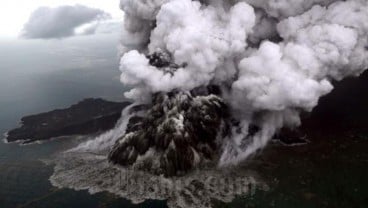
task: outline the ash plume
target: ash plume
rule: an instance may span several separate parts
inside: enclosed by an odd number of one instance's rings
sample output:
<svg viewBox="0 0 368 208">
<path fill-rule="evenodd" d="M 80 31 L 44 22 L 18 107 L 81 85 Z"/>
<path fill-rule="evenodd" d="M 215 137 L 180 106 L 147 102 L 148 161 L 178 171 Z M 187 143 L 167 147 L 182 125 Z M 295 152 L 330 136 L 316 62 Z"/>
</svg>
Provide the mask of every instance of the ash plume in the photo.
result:
<svg viewBox="0 0 368 208">
<path fill-rule="evenodd" d="M 322 97 L 332 91 L 334 83 L 346 77 L 360 75 L 368 66 L 368 2 L 364 0 L 225 0 L 121 0 L 120 7 L 126 12 L 120 47 L 121 82 L 133 89 L 124 95 L 134 100 L 134 104 L 124 110 L 115 128 L 74 148 L 63 153 L 55 160 L 56 166 L 50 180 L 54 186 L 71 188 L 77 190 L 88 190 L 92 193 L 107 191 L 137 203 L 150 199 L 167 200 L 168 207 L 211 207 L 213 199 L 229 203 L 237 196 L 249 194 L 249 190 L 217 192 L 222 189 L 220 184 L 232 184 L 222 180 L 230 179 L 242 187 L 249 186 L 238 182 L 238 176 L 254 178 L 251 183 L 256 189 L 267 190 L 267 186 L 257 174 L 248 172 L 243 161 L 267 145 L 283 129 L 292 130 L 301 124 L 300 114 L 312 111 Z M 164 192 L 155 191 L 158 184 L 171 185 L 182 180 L 190 182 L 181 184 L 174 190 L 163 187 Z M 225 182 L 206 186 L 208 179 Z M 148 187 L 147 191 L 136 191 L 136 187 Z M 122 178 L 133 177 L 134 182 L 127 180 Z M 231 168 L 216 168 L 231 165 Z"/>
<path fill-rule="evenodd" d="M 143 117 L 148 117 L 153 113 L 154 106 L 167 109 L 167 102 L 155 103 L 155 95 L 176 92 L 187 94 L 195 89 L 210 86 L 217 86 L 220 92 L 217 96 L 223 102 L 230 114 L 229 118 L 224 118 L 223 122 L 228 126 L 227 135 L 221 135 L 219 143 L 214 149 L 219 152 L 218 163 L 221 166 L 238 163 L 265 146 L 282 127 L 293 128 L 300 125 L 300 112 L 310 112 L 317 105 L 320 98 L 333 90 L 331 81 L 361 74 L 368 66 L 368 2 L 364 0 L 350 0 L 346 1 L 332 0 L 293 1 L 287 0 L 203 0 L 199 1 L 185 0 L 121 0 L 120 7 L 126 13 L 120 48 L 121 52 L 120 69 L 122 73 L 121 82 L 134 88 L 124 95 L 138 102 L 151 105 L 151 110 L 147 110 Z M 125 150 L 129 149 L 134 158 L 144 157 L 146 151 L 137 154 L 138 147 L 126 143 L 126 135 L 115 144 L 115 150 L 123 145 Z M 161 149 L 152 144 L 153 150 L 160 156 L 168 153 Z M 189 121 L 185 112 L 178 110 L 177 114 L 182 116 L 183 122 Z M 126 159 L 121 165 L 132 164 L 137 160 Z M 173 122 L 173 128 L 184 127 Z M 219 127 L 216 137 L 224 130 Z M 197 147 L 192 147 L 194 152 L 200 152 Z M 162 117 L 171 118 L 165 112 Z M 190 125 L 183 125 L 186 130 Z"/>
</svg>

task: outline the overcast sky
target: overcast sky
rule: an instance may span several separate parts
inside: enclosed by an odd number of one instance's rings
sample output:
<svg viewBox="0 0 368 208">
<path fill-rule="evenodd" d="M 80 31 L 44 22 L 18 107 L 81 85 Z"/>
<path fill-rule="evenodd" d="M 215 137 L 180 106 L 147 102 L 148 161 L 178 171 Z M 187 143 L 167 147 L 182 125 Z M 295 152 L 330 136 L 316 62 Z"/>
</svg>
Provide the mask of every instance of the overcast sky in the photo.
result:
<svg viewBox="0 0 368 208">
<path fill-rule="evenodd" d="M 40 7 L 51 7 L 53 8 L 68 5 L 75 5 L 77 4 L 92 8 L 97 8 L 111 15 L 113 19 L 122 19 L 123 13 L 119 8 L 119 0 L 11 0 L 7 1 L 3 1 L 0 10 L 0 38 L 5 37 L 18 37 L 24 25 L 29 19 L 31 15 L 34 11 Z"/>
<path fill-rule="evenodd" d="M 119 0 L 2 0 L 0 8 L 0 105 L 5 102 L 14 103 L 20 99 L 35 96 L 33 92 L 40 92 L 42 96 L 58 92 L 68 95 L 72 94 L 80 88 L 83 92 L 79 93 L 77 97 L 92 96 L 102 96 L 110 93 L 93 94 L 84 94 L 84 90 L 93 89 L 97 92 L 100 88 L 107 91 L 111 90 L 118 96 L 123 97 L 116 92 L 116 88 L 123 87 L 119 81 L 118 59 L 117 50 L 124 13 L 119 9 Z M 43 91 L 53 86 L 53 82 L 59 82 L 59 86 L 65 85 L 76 89 L 72 90 L 66 90 L 62 87 L 47 92 Z M 87 87 L 70 84 L 80 82 L 87 82 L 86 86 L 98 84 L 100 86 Z M 43 84 L 38 80 L 46 76 L 49 83 Z M 32 90 L 30 94 L 27 89 Z"/>
<path fill-rule="evenodd" d="M 120 73 L 118 69 L 119 62 L 117 48 L 124 14 L 119 7 L 119 0 L 2 0 L 0 8 L 0 105 L 4 109 L 0 117 L 0 122 L 14 119 L 13 114 L 18 116 L 43 111 L 53 105 L 62 106 L 71 104 L 85 97 L 100 97 L 112 100 L 118 100 L 123 98 L 122 93 L 124 87 L 119 80 Z M 19 104 L 24 106 L 12 110 L 12 106 Z"/>
<path fill-rule="evenodd" d="M 11 83 L 23 83 L 18 78 L 25 77 L 27 84 L 32 81 L 29 74 L 33 75 L 38 76 L 59 71 L 65 72 L 71 70 L 78 75 L 84 76 L 86 70 L 99 73 L 99 76 L 109 76 L 108 79 L 118 82 L 118 74 L 119 76 L 117 50 L 124 13 L 119 9 L 119 0 L 3 0 L 0 9 L 0 84 L 9 85 L 8 81 Z M 0 88 L 9 90 L 0 90 L 0 97 L 3 98 L 7 94 L 11 95 L 9 88 L 0 85 Z M 23 76 L 24 72 L 29 75 Z M 29 88 L 27 87 L 20 87 L 23 89 Z"/>
</svg>

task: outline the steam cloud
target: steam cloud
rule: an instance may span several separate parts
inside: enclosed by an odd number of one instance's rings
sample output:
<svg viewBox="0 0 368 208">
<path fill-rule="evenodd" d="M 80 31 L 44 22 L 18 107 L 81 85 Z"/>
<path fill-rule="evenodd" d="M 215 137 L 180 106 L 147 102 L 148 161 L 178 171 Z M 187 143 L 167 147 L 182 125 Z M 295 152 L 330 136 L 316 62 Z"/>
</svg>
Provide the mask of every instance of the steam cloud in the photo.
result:
<svg viewBox="0 0 368 208">
<path fill-rule="evenodd" d="M 62 38 L 72 36 L 76 34 L 76 29 L 81 26 L 88 24 L 90 24 L 89 27 L 84 28 L 84 30 L 80 33 L 90 34 L 95 32 L 99 21 L 111 18 L 110 15 L 101 10 L 79 5 L 74 6 L 62 6 L 54 8 L 45 7 L 41 7 L 34 11 L 28 21 L 24 26 L 22 33 L 22 37 L 33 39 L 43 39 Z"/>
<path fill-rule="evenodd" d="M 283 127 L 294 127 L 300 125 L 300 112 L 311 111 L 318 103 L 319 99 L 333 89 L 331 80 L 340 80 L 348 76 L 357 76 L 368 68 L 368 2 L 364 0 L 349 0 L 345 1 L 331 0 L 231 0 L 227 1 L 217 0 L 121 0 L 120 6 L 126 13 L 121 44 L 121 82 L 134 88 L 124 95 L 138 102 L 146 102 L 152 93 L 176 90 L 188 91 L 198 87 L 213 84 L 221 86 L 223 93 L 222 97 L 232 109 L 232 116 L 241 122 L 240 129 L 233 127 L 231 138 L 223 140 L 223 151 L 220 161 L 220 165 L 234 164 L 244 159 L 266 145 L 275 133 Z M 169 53 L 173 61 L 178 67 L 168 72 L 150 64 L 147 55 L 157 52 Z M 252 136 L 248 130 L 251 125 L 258 125 L 261 129 Z"/>
</svg>

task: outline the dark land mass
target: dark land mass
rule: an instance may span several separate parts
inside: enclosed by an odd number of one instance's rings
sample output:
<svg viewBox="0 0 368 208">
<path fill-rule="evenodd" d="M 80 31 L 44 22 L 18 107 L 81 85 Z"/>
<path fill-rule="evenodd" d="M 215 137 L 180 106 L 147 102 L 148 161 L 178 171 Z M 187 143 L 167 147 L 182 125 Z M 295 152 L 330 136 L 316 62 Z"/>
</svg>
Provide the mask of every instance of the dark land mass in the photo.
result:
<svg viewBox="0 0 368 208">
<path fill-rule="evenodd" d="M 121 113 L 124 108 L 130 104 L 129 102 L 112 102 L 101 99 L 88 98 L 68 108 L 55 110 L 49 112 L 23 117 L 21 120 L 21 127 L 12 130 L 7 133 L 7 141 L 10 142 L 23 141 L 23 143 L 31 143 L 36 141 L 45 140 L 61 136 L 84 135 L 101 132 L 113 128 L 115 124 L 121 116 Z"/>
</svg>

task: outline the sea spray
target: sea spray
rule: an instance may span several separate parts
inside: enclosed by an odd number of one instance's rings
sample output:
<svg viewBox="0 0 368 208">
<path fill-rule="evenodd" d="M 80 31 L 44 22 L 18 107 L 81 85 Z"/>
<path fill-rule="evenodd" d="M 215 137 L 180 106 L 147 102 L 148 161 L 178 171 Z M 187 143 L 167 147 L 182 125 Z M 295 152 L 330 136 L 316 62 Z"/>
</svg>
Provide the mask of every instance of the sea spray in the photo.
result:
<svg viewBox="0 0 368 208">
<path fill-rule="evenodd" d="M 257 190 L 268 190 L 269 188 L 254 172 L 248 171 L 244 168 L 235 168 L 231 170 L 218 170 L 211 168 L 194 171 L 182 177 L 173 177 L 169 178 L 162 176 L 153 175 L 146 172 L 132 170 L 128 168 L 121 168 L 110 164 L 104 156 L 82 152 L 67 152 L 61 155 L 55 160 L 56 164 L 53 175 L 49 178 L 53 186 L 61 188 L 67 187 L 76 190 L 87 190 L 92 194 L 103 192 L 108 192 L 121 197 L 128 199 L 134 204 L 138 204 L 150 199 L 167 201 L 168 206 L 174 208 L 183 207 L 190 208 L 211 208 L 213 199 L 225 202 L 231 202 L 236 196 L 247 196 L 251 197 Z"/>
<path fill-rule="evenodd" d="M 132 107 L 135 105 L 130 105 L 125 108 L 122 112 L 122 116 L 121 117 L 118 121 L 114 128 L 100 135 L 93 139 L 80 144 L 76 147 L 69 150 L 67 151 L 72 152 L 82 152 L 84 151 L 98 154 L 102 154 L 104 152 L 108 151 L 116 141 L 118 138 L 125 134 L 126 128 L 130 118 L 134 115 L 130 112 Z"/>
</svg>

